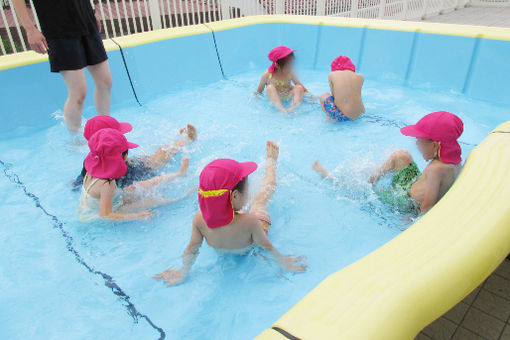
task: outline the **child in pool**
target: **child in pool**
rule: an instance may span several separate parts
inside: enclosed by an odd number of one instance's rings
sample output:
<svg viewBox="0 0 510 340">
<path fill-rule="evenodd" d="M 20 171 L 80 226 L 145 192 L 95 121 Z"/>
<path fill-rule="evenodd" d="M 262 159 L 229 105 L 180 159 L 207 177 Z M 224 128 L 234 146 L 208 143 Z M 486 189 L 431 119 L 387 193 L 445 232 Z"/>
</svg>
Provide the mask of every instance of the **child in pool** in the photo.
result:
<svg viewBox="0 0 510 340">
<path fill-rule="evenodd" d="M 308 92 L 297 78 L 293 71 L 294 61 L 294 51 L 288 47 L 284 46 L 280 46 L 271 50 L 268 57 L 272 64 L 262 76 L 257 90 L 257 94 L 262 94 L 267 85 L 267 94 L 269 98 L 278 109 L 283 112 L 291 112 L 301 104 L 304 92 Z M 282 99 L 289 99 L 292 98 L 292 102 L 288 110 L 283 106 Z"/>
<path fill-rule="evenodd" d="M 331 72 L 328 77 L 330 87 L 332 94 L 326 92 L 321 96 L 320 101 L 323 111 L 327 113 L 329 118 L 334 121 L 349 121 L 357 119 L 365 110 L 361 95 L 361 91 L 364 81 L 364 76 L 356 72 L 355 66 L 347 56 L 338 56 L 331 64 Z"/>
<path fill-rule="evenodd" d="M 273 256 L 276 263 L 283 269 L 295 272 L 303 272 L 306 268 L 303 258 L 280 254 L 266 237 L 271 223 L 267 205 L 276 188 L 276 164 L 279 151 L 278 146 L 273 142 L 267 141 L 267 151 L 266 174 L 259 190 L 255 196 L 249 213 L 240 212 L 247 202 L 247 176 L 256 170 L 257 164 L 252 162 L 240 163 L 234 160 L 226 159 L 218 159 L 208 164 L 203 170 L 200 176 L 199 195 L 199 202 L 200 210 L 195 214 L 192 225 L 192 232 L 190 242 L 182 256 L 183 262 L 182 270 L 167 269 L 153 278 L 164 280 L 169 286 L 183 282 L 195 260 L 204 238 L 210 246 L 220 250 L 239 253 L 245 253 L 254 244 L 263 248 Z"/>
<path fill-rule="evenodd" d="M 420 119 L 417 124 L 404 127 L 400 130 L 404 135 L 416 137 L 418 147 L 424 159 L 430 161 L 421 174 L 411 155 L 405 150 L 395 151 L 369 179 L 369 182 L 375 185 L 383 175 L 390 172 L 394 173 L 390 190 L 395 194 L 403 193 L 404 198 L 406 199 L 407 207 L 401 205 L 402 210 L 419 209 L 421 213 L 425 213 L 443 197 L 453 184 L 461 170 L 461 148 L 457 140 L 463 132 L 463 124 L 460 118 L 453 114 L 445 111 L 439 111 L 427 115 Z M 332 178 L 329 173 L 317 160 L 312 167 L 324 178 Z M 394 200 L 386 191 L 381 197 L 384 201 L 403 202 L 400 200 Z"/>
<path fill-rule="evenodd" d="M 137 201 L 134 194 L 128 188 L 124 191 L 118 188 L 116 181 L 127 173 L 126 157 L 128 149 L 136 148 L 138 145 L 127 141 L 126 137 L 118 130 L 109 128 L 101 129 L 91 136 L 88 143 L 90 151 L 85 160 L 84 164 L 86 171 L 84 177 L 78 210 L 81 222 L 99 218 L 122 220 L 129 219 L 149 219 L 153 216 L 149 210 L 133 213 L 124 212 L 138 210 L 142 207 L 162 205 L 175 200 L 157 200 L 150 197 Z M 189 158 L 183 158 L 179 172 L 156 177 L 138 183 L 145 188 L 152 187 L 159 183 L 172 180 L 180 176 L 185 176 L 189 163 Z"/>
<path fill-rule="evenodd" d="M 193 125 L 188 124 L 186 128 L 181 129 L 182 137 L 170 145 L 166 144 L 157 149 L 152 155 L 148 156 L 135 157 L 126 159 L 127 171 L 125 175 L 117 180 L 117 186 L 121 188 L 126 188 L 130 186 L 134 183 L 146 180 L 156 176 L 156 171 L 162 167 L 179 151 L 185 146 L 197 139 L 197 131 Z M 88 141 L 94 133 L 105 128 L 113 128 L 124 134 L 132 131 L 132 125 L 125 122 L 118 122 L 115 118 L 105 115 L 98 115 L 88 120 L 84 128 L 84 138 Z M 86 171 L 84 166 L 81 173 L 73 183 L 74 190 L 78 190 L 82 185 Z"/>
</svg>

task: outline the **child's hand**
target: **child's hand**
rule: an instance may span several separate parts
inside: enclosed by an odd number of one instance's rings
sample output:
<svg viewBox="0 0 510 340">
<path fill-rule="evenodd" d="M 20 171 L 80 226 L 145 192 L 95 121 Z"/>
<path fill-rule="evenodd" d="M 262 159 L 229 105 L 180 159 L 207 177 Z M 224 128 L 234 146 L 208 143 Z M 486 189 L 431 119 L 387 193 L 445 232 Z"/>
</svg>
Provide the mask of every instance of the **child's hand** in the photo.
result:
<svg viewBox="0 0 510 340">
<path fill-rule="evenodd" d="M 368 182 L 374 186 L 376 185 L 379 179 L 377 175 L 373 175 L 369 177 Z"/>
<path fill-rule="evenodd" d="M 284 269 L 292 272 L 299 273 L 306 271 L 307 265 L 305 260 L 307 260 L 302 256 L 287 255 L 283 256 L 280 262 L 280 266 Z"/>
<path fill-rule="evenodd" d="M 145 210 L 138 213 L 137 214 L 137 218 L 148 221 L 148 220 L 152 219 L 153 215 L 153 213 L 149 210 Z"/>
<path fill-rule="evenodd" d="M 162 280 L 166 282 L 168 287 L 171 286 L 182 283 L 184 281 L 185 277 L 184 273 L 180 270 L 167 269 L 167 270 L 153 276 L 154 279 L 158 280 Z"/>
</svg>

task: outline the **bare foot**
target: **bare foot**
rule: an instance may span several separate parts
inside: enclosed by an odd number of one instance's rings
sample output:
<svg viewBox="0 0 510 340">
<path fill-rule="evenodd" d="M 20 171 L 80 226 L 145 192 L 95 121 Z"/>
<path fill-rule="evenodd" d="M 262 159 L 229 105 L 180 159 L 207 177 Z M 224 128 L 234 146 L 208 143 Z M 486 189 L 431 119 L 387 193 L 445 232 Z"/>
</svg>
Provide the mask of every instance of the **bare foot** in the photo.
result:
<svg viewBox="0 0 510 340">
<path fill-rule="evenodd" d="M 181 166 L 178 173 L 181 176 L 185 176 L 189 167 L 189 157 L 184 157 L 181 162 Z"/>
<path fill-rule="evenodd" d="M 275 161 L 277 160 L 279 153 L 279 148 L 277 144 L 275 142 L 271 141 L 267 141 L 266 145 L 267 157 L 268 160 L 271 159 Z"/>
<path fill-rule="evenodd" d="M 186 132 L 187 136 L 190 140 L 195 141 L 197 138 L 197 133 L 196 129 L 193 125 L 189 124 L 188 123 L 186 128 L 182 128 L 180 131 L 181 134 L 185 132 Z"/>
<path fill-rule="evenodd" d="M 323 166 L 320 164 L 318 160 L 316 160 L 312 165 L 312 169 L 316 171 L 322 178 L 326 178 L 329 174 L 328 170 Z"/>
</svg>

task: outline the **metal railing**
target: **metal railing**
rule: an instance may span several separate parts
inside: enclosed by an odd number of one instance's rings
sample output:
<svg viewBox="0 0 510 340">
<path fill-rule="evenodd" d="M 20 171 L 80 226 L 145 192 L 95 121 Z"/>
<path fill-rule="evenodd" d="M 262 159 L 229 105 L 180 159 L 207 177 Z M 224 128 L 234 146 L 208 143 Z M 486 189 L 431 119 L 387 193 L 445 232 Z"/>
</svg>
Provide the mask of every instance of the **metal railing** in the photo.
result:
<svg viewBox="0 0 510 340">
<path fill-rule="evenodd" d="M 246 16 L 270 14 L 320 15 L 362 18 L 396 19 L 400 20 L 417 19 L 439 14 L 447 11 L 466 6 L 470 0 L 100 0 L 95 7 L 100 14 L 103 38 L 109 38 L 159 29 L 198 24 Z M 14 10 L 12 0 L 0 0 L 0 55 L 27 51 L 29 47 Z M 35 24 L 40 28 L 33 6 L 32 0 L 27 0 L 29 11 L 33 18 Z M 510 0 L 472 0 L 504 3 Z"/>
</svg>

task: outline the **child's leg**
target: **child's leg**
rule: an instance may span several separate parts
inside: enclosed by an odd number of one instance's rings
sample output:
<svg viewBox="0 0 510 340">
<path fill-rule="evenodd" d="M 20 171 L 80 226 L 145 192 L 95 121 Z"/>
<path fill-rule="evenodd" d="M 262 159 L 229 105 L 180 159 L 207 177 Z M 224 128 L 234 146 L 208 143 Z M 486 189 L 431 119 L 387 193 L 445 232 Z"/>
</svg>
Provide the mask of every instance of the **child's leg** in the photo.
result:
<svg viewBox="0 0 510 340">
<path fill-rule="evenodd" d="M 288 111 L 283 107 L 281 100 L 280 95 L 274 85 L 271 84 L 267 86 L 266 91 L 269 98 L 276 107 L 278 109 L 283 112 L 284 112 Z"/>
<path fill-rule="evenodd" d="M 321 107 L 323 111 L 327 113 L 327 112 L 324 106 L 324 103 L 327 98 L 331 96 L 331 94 L 329 93 L 325 93 L 321 96 L 320 101 Z"/>
<path fill-rule="evenodd" d="M 326 168 L 320 164 L 318 160 L 316 160 L 312 165 L 312 169 L 316 171 L 323 179 L 329 178 L 333 178 L 330 175 L 329 171 Z"/>
<path fill-rule="evenodd" d="M 412 163 L 413 163 L 413 159 L 409 152 L 405 150 L 401 149 L 392 153 L 388 159 L 379 167 L 369 179 L 369 183 L 374 183 L 378 181 L 380 177 L 389 172 L 393 171 L 398 172 Z"/>
<path fill-rule="evenodd" d="M 185 146 L 189 144 L 197 138 L 197 134 L 196 129 L 192 124 L 188 124 L 186 128 L 181 129 L 181 133 L 185 133 L 180 139 L 176 141 L 171 144 L 164 145 L 159 148 L 151 155 L 147 161 L 147 165 L 154 169 L 158 169 L 167 163 L 171 157 L 172 157 L 178 152 Z"/>
<path fill-rule="evenodd" d="M 267 206 L 270 199 L 274 193 L 276 188 L 276 164 L 279 152 L 279 148 L 273 141 L 268 141 L 266 145 L 267 154 L 266 169 L 265 176 L 258 191 L 255 196 L 251 207 L 250 212 L 258 216 L 262 223 L 267 225 L 268 228 L 270 223 L 269 219 L 268 206 Z"/>
<path fill-rule="evenodd" d="M 135 193 L 137 187 L 141 187 L 145 189 L 151 188 L 163 182 L 169 182 L 179 177 L 186 176 L 189 165 L 189 158 L 186 157 L 181 160 L 181 166 L 178 172 L 174 173 L 166 174 L 159 176 L 154 177 L 147 180 L 142 181 L 138 181 L 128 187 L 124 188 L 124 191 L 129 194 L 131 193 Z"/>
<path fill-rule="evenodd" d="M 304 91 L 304 87 L 301 85 L 297 85 L 293 87 L 292 94 L 293 100 L 291 106 L 291 111 L 296 108 L 301 104 L 303 96 Z"/>
</svg>

